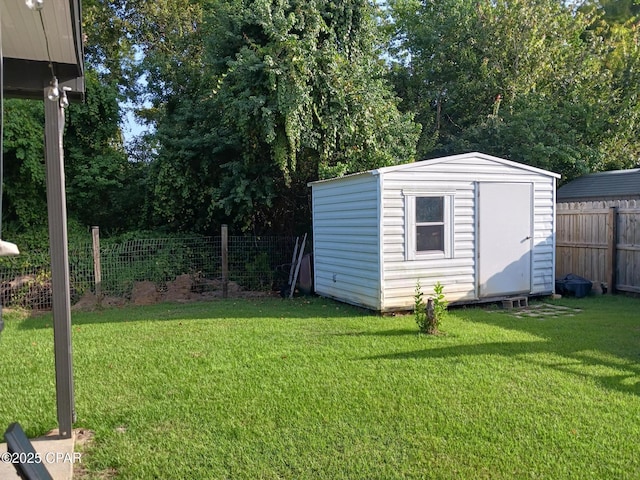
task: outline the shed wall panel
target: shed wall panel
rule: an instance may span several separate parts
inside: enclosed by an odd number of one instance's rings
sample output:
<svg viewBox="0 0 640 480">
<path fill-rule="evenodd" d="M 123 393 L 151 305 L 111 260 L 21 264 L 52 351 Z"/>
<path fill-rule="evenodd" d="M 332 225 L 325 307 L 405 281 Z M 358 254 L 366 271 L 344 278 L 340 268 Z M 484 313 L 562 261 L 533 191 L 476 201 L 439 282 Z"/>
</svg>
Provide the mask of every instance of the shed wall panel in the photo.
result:
<svg viewBox="0 0 640 480">
<path fill-rule="evenodd" d="M 475 184 L 467 177 L 460 176 L 452 178 L 444 165 L 432 165 L 427 168 L 419 168 L 387 173 L 384 178 L 383 240 L 384 310 L 404 310 L 413 308 L 413 297 L 416 285 L 419 280 L 423 292 L 427 295 L 433 294 L 433 288 L 438 281 L 444 285 L 448 301 L 469 300 L 475 299 Z M 451 258 L 407 260 L 405 217 L 405 193 L 453 195 L 453 241 Z M 394 208 L 387 208 L 390 204 Z"/>
<path fill-rule="evenodd" d="M 384 176 L 383 263 L 385 310 L 412 308 L 411 301 L 418 279 L 425 294 L 432 294 L 435 283 L 439 281 L 445 286 L 444 291 L 449 301 L 463 301 L 477 299 L 478 293 L 477 289 L 476 212 L 476 190 L 478 182 L 512 182 L 533 184 L 532 215 L 533 242 L 532 253 L 531 293 L 552 293 L 554 284 L 553 250 L 554 246 L 554 178 L 489 160 L 474 158 L 438 163 L 423 167 L 417 164 L 412 168 L 389 172 Z M 452 259 L 415 260 L 407 260 L 405 236 L 404 191 L 440 193 L 453 195 L 453 242 Z"/>
<path fill-rule="evenodd" d="M 314 244 L 314 280 L 315 290 L 317 294 L 378 310 L 380 306 L 380 265 L 378 224 L 379 208 L 377 188 L 378 177 L 371 175 L 358 175 L 341 179 L 334 182 L 327 182 L 314 185 L 312 193 Z"/>
<path fill-rule="evenodd" d="M 444 293 L 450 302 L 478 300 L 478 254 L 477 250 L 478 218 L 478 185 L 482 182 L 532 184 L 531 215 L 531 294 L 552 293 L 554 285 L 555 237 L 555 174 L 480 154 L 471 154 L 382 169 L 353 176 L 313 184 L 313 210 L 316 290 L 319 294 L 383 311 L 412 309 L 416 283 L 420 281 L 424 294 L 432 294 L 435 283 L 440 281 L 445 287 Z M 409 255 L 407 238 L 406 197 L 440 193 L 450 199 L 451 214 L 448 218 L 451 236 L 447 257 Z M 500 248 L 498 231 L 496 247 Z"/>
</svg>

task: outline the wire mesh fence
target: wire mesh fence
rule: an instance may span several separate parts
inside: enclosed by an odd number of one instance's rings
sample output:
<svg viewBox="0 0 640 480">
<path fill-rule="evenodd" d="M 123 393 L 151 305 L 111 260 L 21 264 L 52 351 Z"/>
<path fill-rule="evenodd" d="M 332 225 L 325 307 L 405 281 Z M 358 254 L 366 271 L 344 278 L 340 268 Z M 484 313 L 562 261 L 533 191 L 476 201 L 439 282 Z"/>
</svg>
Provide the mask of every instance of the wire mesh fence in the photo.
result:
<svg viewBox="0 0 640 480">
<path fill-rule="evenodd" d="M 199 294 L 221 290 L 223 282 L 222 247 L 222 237 L 194 237 L 138 239 L 117 243 L 101 242 L 99 257 L 94 260 L 93 244 L 89 242 L 69 244 L 69 264 L 71 299 L 72 305 L 88 294 L 95 294 L 97 288 L 102 295 L 130 300 L 138 283 L 152 284 L 157 292 L 163 292 L 181 280 L 181 288 Z M 228 289 L 231 293 L 245 291 L 268 291 L 286 284 L 296 238 L 271 236 L 257 237 L 229 236 L 228 241 Z M 30 309 L 46 309 L 51 307 L 51 272 L 49 252 L 22 252 L 20 256 L 0 258 L 0 300 L 5 307 L 17 306 Z M 100 263 L 100 277 L 96 279 L 95 261 Z"/>
</svg>

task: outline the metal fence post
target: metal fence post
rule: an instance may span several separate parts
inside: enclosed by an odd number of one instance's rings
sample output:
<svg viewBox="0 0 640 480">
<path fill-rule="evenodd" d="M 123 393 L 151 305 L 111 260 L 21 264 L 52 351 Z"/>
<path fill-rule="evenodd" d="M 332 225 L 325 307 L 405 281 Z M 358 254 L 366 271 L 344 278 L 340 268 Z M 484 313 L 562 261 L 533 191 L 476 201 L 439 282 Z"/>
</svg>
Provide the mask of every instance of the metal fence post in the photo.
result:
<svg viewBox="0 0 640 480">
<path fill-rule="evenodd" d="M 100 249 L 99 230 L 99 226 L 92 226 L 91 229 L 92 234 L 93 254 L 94 271 L 95 285 L 95 295 L 99 303 L 102 295 L 101 290 L 101 262 Z"/>
<path fill-rule="evenodd" d="M 225 224 L 221 226 L 221 250 L 222 272 L 222 289 L 223 298 L 228 298 L 228 226 Z"/>
</svg>

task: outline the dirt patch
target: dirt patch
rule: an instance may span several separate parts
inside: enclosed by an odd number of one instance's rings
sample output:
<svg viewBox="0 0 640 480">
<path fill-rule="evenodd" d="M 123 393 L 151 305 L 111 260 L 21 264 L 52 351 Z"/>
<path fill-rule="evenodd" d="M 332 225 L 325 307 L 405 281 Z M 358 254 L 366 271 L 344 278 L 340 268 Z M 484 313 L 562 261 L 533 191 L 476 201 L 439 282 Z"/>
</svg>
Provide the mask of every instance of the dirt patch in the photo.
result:
<svg viewBox="0 0 640 480">
<path fill-rule="evenodd" d="M 215 300 L 223 298 L 223 284 L 221 280 L 196 278 L 188 274 L 178 276 L 175 280 L 159 285 L 149 281 L 135 282 L 130 300 L 120 297 L 103 296 L 99 302 L 97 297 L 91 292 L 86 293 L 71 307 L 73 311 L 94 311 L 101 308 L 120 307 L 128 304 L 139 305 L 150 305 L 162 302 L 186 302 Z M 229 298 L 254 298 L 278 296 L 278 292 L 264 292 L 246 291 L 236 282 L 228 282 L 227 293 Z"/>
<path fill-rule="evenodd" d="M 184 274 L 179 276 L 173 282 L 167 282 L 167 289 L 163 296 L 163 301 L 171 301 L 175 302 L 192 300 L 193 296 L 192 289 L 194 283 L 191 275 Z"/>
<path fill-rule="evenodd" d="M 86 469 L 84 457 L 89 454 L 91 448 L 92 448 L 95 435 L 93 431 L 85 429 L 74 429 L 75 443 L 75 451 L 82 454 L 82 461 L 73 463 L 73 478 L 81 480 L 90 478 L 92 479 L 109 480 L 117 478 L 117 470 L 110 468 L 104 470 L 100 472 L 94 472 L 90 474 Z"/>
<path fill-rule="evenodd" d="M 27 307 L 32 306 L 43 309 L 51 308 L 52 302 L 52 287 L 50 277 L 41 277 L 34 275 L 20 275 L 9 281 L 2 282 L 0 285 L 0 300 L 3 305 L 14 305 Z"/>
<path fill-rule="evenodd" d="M 144 281 L 140 282 L 136 282 L 133 286 L 131 297 L 131 302 L 135 305 L 149 305 L 157 303 L 161 298 L 161 294 L 154 283 L 150 281 Z"/>
<path fill-rule="evenodd" d="M 99 308 L 104 307 L 117 307 L 125 305 L 128 301 L 126 299 L 118 297 L 103 296 L 99 301 L 95 294 L 91 292 L 87 292 L 71 308 L 72 311 L 94 311 Z"/>
</svg>

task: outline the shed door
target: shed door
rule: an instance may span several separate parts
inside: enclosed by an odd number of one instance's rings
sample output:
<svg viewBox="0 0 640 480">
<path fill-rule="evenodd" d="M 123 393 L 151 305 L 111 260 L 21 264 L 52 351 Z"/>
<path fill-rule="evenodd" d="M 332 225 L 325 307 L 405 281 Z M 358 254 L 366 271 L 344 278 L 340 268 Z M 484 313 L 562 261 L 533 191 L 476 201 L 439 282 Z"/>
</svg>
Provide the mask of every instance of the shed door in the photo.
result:
<svg viewBox="0 0 640 480">
<path fill-rule="evenodd" d="M 479 297 L 486 297 L 520 293 L 529 293 L 531 289 L 532 210 L 532 184 L 524 183 L 479 183 L 478 220 L 478 253 Z"/>
</svg>

